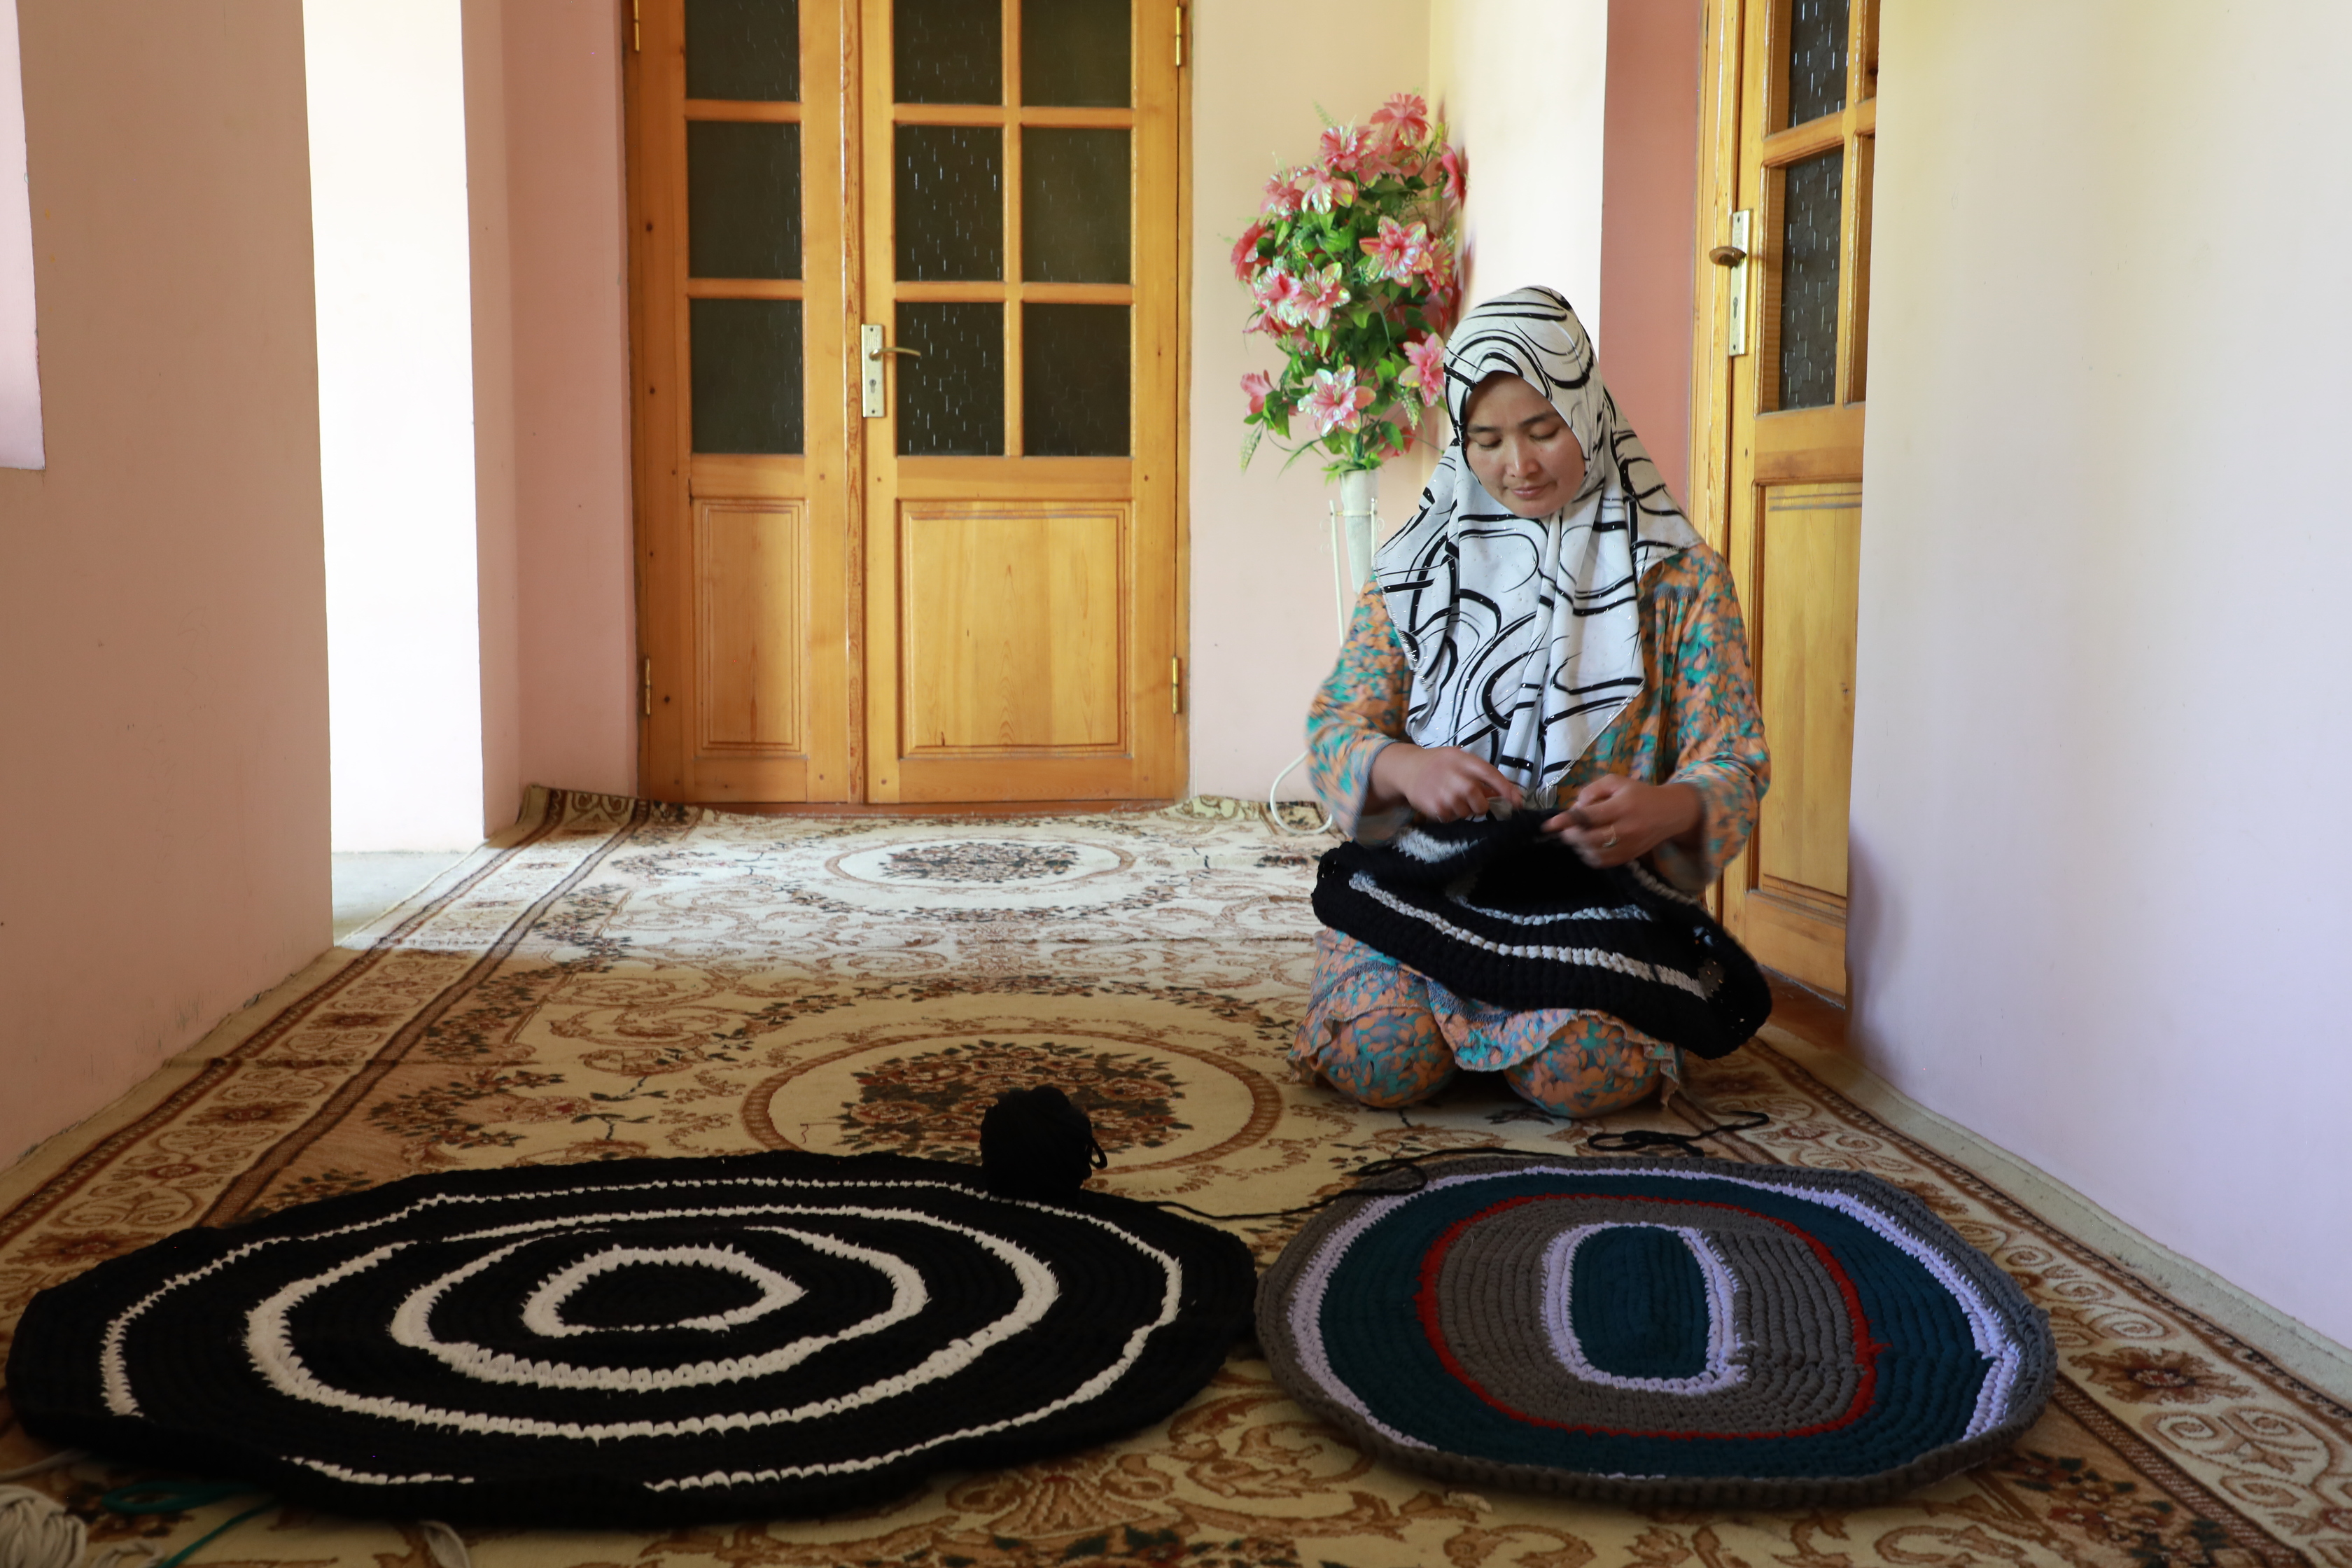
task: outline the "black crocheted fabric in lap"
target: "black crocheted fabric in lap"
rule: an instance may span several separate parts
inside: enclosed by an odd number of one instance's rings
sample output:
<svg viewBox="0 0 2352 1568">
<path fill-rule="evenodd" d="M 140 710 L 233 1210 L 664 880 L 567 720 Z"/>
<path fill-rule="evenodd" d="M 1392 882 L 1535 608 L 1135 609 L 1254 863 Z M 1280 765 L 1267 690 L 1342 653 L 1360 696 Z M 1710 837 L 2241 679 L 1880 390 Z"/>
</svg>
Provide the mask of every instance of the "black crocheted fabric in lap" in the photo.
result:
<svg viewBox="0 0 2352 1568">
<path fill-rule="evenodd" d="M 1313 906 L 1321 921 L 1470 998 L 1511 1009 L 1578 1008 L 1609 1013 L 1649 1035 L 1704 1058 L 1725 1056 L 1750 1037 L 1770 1012 L 1769 990 L 1755 963 L 1698 901 L 1637 864 L 1603 869 L 1588 866 L 1570 848 L 1538 835 L 1543 815 L 1530 812 L 1506 818 L 1412 826 L 1384 845 L 1342 844 L 1322 857 Z"/>
<path fill-rule="evenodd" d="M 1257 1335 L 1284 1389 L 1367 1451 L 1445 1479 L 1641 1507 L 1795 1508 L 1865 1505 L 1890 1500 L 2003 1451 L 2035 1421 L 2056 1375 L 2049 1321 L 2012 1279 L 1911 1194 L 1867 1173 L 1687 1159 L 1470 1156 L 1421 1167 L 1426 1184 L 1337 1205 L 1310 1219 L 1261 1281 Z"/>
<path fill-rule="evenodd" d="M 809 1516 L 888 1501 L 940 1468 L 1011 1465 L 1107 1441 L 1168 1415 L 1207 1382 L 1248 1322 L 1255 1268 L 1238 1238 L 1145 1205 L 1092 1193 L 1055 1206 L 990 1195 L 974 1168 L 919 1159 L 782 1153 L 437 1173 L 286 1211 L 247 1226 L 185 1231 L 39 1294 L 25 1313 L 6 1364 L 14 1411 L 35 1436 L 186 1474 L 255 1481 L 291 1500 L 341 1512 L 527 1525 L 643 1528 L 704 1520 Z"/>
</svg>

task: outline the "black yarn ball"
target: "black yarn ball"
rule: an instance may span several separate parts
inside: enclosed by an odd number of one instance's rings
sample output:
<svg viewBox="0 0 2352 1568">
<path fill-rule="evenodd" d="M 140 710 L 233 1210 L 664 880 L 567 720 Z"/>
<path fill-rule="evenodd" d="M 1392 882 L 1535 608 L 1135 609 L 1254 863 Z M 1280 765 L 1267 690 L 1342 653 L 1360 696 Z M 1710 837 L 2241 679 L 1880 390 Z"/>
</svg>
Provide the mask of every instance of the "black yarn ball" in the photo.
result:
<svg viewBox="0 0 2352 1568">
<path fill-rule="evenodd" d="M 1092 1171 L 1107 1167 L 1108 1159 L 1096 1140 L 1090 1118 L 1059 1089 L 1049 1085 L 1003 1092 L 984 1114 L 981 1130 L 982 1163 L 988 1188 L 998 1195 L 1051 1203 L 1066 1203 L 1081 1190 Z"/>
</svg>

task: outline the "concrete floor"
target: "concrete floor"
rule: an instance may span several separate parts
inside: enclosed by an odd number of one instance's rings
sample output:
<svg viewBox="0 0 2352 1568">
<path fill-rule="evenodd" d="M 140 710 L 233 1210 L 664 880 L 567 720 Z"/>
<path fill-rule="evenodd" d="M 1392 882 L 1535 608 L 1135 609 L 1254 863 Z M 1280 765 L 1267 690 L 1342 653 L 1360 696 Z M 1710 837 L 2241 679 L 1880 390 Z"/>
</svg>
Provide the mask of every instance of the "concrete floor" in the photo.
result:
<svg viewBox="0 0 2352 1568">
<path fill-rule="evenodd" d="M 462 849 L 443 851 L 345 852 L 332 854 L 333 936 L 336 942 L 404 900 L 473 851 Z"/>
</svg>

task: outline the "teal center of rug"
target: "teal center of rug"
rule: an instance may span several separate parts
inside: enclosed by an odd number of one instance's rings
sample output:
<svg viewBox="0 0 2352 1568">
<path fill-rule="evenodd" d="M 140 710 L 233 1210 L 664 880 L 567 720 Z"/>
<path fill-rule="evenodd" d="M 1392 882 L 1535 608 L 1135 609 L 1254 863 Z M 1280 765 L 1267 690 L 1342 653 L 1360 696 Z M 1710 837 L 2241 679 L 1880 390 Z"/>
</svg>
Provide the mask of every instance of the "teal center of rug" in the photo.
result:
<svg viewBox="0 0 2352 1568">
<path fill-rule="evenodd" d="M 1654 1226 L 1621 1226 L 1601 1229 L 1584 1238 L 1576 1249 L 1570 1286 L 1570 1321 L 1586 1363 L 1601 1373 L 1628 1378 L 1671 1379 L 1695 1376 L 1706 1370 L 1709 1338 L 1709 1308 L 1703 1272 L 1684 1238 L 1675 1231 Z"/>
</svg>

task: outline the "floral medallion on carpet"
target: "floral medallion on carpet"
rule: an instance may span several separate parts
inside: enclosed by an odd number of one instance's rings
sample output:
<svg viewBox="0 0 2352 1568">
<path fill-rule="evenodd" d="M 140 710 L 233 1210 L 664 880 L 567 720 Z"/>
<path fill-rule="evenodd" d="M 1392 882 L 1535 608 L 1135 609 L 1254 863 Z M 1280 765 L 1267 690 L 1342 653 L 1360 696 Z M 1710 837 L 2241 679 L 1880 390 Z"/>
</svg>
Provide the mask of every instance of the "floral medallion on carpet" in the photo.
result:
<svg viewBox="0 0 2352 1568">
<path fill-rule="evenodd" d="M 34 1292 L 175 1229 L 222 1223 L 424 1171 L 782 1149 L 976 1159 L 979 1113 L 1004 1089 L 1055 1083 L 1087 1110 L 1111 1159 L 1105 1190 L 1237 1213 L 1306 1203 L 1370 1159 L 1452 1148 L 1580 1152 L 1596 1127 L 1690 1129 L 1699 1112 L 1648 1103 L 1597 1125 L 1559 1122 L 1478 1079 L 1407 1113 L 1368 1111 L 1289 1079 L 1283 1059 L 1312 971 L 1314 840 L 1277 835 L 1256 811 L 1213 805 L 1043 819 L 754 817 L 553 791 L 511 832 L 0 1180 L 0 1321 L 11 1326 Z M 1056 1564 L 1535 1568 L 1619 1563 L 1861 1568 L 1864 1564 L 2352 1563 L 2352 1411 L 1829 1087 L 1772 1030 L 1726 1059 L 1691 1064 L 1692 1091 L 1712 1112 L 1766 1111 L 1768 1127 L 1718 1142 L 1732 1159 L 1872 1172 L 1910 1191 L 1999 1263 L 2053 1319 L 2061 1377 L 2045 1415 L 2009 1454 L 1893 1505 L 1780 1511 L 1631 1509 L 1456 1490 L 1367 1458 L 1285 1397 L 1262 1361 L 1238 1352 L 1187 1408 L 1118 1444 L 1008 1470 L 946 1476 L 886 1507 L 814 1523 L 756 1522 L 656 1533 L 467 1531 L 481 1568 L 793 1568 L 846 1563 L 986 1568 Z M 433 1568 L 417 1529 L 272 1509 L 198 1552 L 194 1568 Z M 182 1546 L 254 1500 L 132 1520 L 98 1511 L 95 1498 L 131 1476 L 92 1460 L 27 1481 L 88 1515 L 100 1547 L 135 1533 Z M 1301 1221 L 1235 1224 L 1264 1266 Z M 0 1469 L 40 1457 L 8 1418 Z"/>
</svg>

